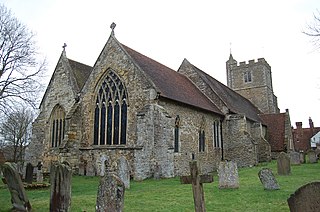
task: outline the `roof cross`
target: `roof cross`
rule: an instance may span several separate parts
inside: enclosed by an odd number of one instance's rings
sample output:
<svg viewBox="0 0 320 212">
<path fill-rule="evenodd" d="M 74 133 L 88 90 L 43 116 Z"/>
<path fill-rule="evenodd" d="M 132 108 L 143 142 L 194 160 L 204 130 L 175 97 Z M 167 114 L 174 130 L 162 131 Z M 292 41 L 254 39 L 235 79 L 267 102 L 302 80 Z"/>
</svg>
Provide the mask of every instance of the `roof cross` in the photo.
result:
<svg viewBox="0 0 320 212">
<path fill-rule="evenodd" d="M 111 34 L 114 35 L 114 30 L 116 26 L 117 25 L 113 22 L 110 26 L 110 27 L 112 30 Z"/>
<path fill-rule="evenodd" d="M 65 52 L 65 48 L 67 47 L 67 44 L 65 42 L 64 45 L 62 47 Z"/>
</svg>

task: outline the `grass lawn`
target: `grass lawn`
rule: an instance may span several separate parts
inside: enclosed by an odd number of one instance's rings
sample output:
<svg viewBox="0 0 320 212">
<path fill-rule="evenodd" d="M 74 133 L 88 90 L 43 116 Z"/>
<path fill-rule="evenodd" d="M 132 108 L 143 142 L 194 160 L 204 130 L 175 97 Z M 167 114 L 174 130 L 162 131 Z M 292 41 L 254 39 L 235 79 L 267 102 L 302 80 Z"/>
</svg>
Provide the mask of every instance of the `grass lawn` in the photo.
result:
<svg viewBox="0 0 320 212">
<path fill-rule="evenodd" d="M 314 164 L 307 164 L 292 166 L 292 174 L 289 176 L 277 176 L 276 161 L 266 164 L 261 164 L 255 167 L 239 169 L 240 184 L 240 188 L 233 190 L 229 189 L 225 190 L 219 190 L 218 185 L 218 177 L 214 175 L 214 182 L 210 184 L 204 184 L 206 207 L 207 211 L 217 211 L 221 212 L 226 211 L 256 211 L 290 211 L 286 200 L 294 191 L 304 184 L 315 181 L 320 181 L 320 163 Z M 194 211 L 192 192 L 191 185 L 180 184 L 179 178 L 157 180 L 150 179 L 140 182 L 131 182 L 131 188 L 125 191 L 125 206 L 124 211 L 148 212 L 161 211 Z M 94 211 L 99 177 L 94 177 L 74 176 L 72 180 L 72 211 L 78 212 L 85 211 L 89 212 Z M 27 194 L 29 198 L 34 211 L 49 211 L 50 188 L 37 190 L 27 190 Z M 265 191 L 262 186 L 259 180 L 258 175 L 259 170 L 265 166 L 272 169 L 280 186 L 280 190 L 272 191 Z M 9 211 L 11 207 L 9 190 L 0 181 L 0 211 Z"/>
</svg>

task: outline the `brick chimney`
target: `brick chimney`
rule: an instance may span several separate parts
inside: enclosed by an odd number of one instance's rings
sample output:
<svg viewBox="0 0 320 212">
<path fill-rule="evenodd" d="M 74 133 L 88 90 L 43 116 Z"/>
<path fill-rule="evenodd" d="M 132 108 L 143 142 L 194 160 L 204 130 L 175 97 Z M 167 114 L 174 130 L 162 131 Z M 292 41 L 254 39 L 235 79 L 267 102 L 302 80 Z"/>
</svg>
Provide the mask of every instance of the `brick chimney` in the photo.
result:
<svg viewBox="0 0 320 212">
<path fill-rule="evenodd" d="M 302 129 L 302 122 L 296 122 L 296 128 L 298 129 Z"/>
</svg>

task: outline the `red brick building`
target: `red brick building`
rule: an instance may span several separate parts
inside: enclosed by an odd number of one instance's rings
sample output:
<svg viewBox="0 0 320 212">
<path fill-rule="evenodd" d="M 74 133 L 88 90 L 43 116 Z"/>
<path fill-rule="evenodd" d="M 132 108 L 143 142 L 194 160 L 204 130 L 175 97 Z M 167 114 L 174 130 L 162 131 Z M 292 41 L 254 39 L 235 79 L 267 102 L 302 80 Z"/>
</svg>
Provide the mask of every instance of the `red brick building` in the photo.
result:
<svg viewBox="0 0 320 212">
<path fill-rule="evenodd" d="M 309 151 L 307 150 L 311 149 L 310 138 L 320 131 L 320 127 L 314 127 L 314 124 L 311 118 L 309 118 L 309 128 L 303 128 L 302 126 L 302 122 L 296 122 L 296 129 L 292 129 L 294 145 L 296 151 Z"/>
</svg>

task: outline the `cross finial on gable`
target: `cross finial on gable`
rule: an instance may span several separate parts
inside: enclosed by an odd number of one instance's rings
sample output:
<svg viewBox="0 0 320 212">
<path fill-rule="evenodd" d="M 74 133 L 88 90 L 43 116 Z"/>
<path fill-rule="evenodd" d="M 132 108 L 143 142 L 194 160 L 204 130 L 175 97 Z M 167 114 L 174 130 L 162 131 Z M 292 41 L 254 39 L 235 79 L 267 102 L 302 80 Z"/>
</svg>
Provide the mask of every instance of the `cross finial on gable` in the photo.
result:
<svg viewBox="0 0 320 212">
<path fill-rule="evenodd" d="M 116 26 L 117 25 L 113 22 L 110 26 L 110 27 L 112 30 L 111 34 L 114 35 L 114 30 Z"/>
<path fill-rule="evenodd" d="M 64 49 L 68 46 L 67 45 L 65 42 L 63 46 L 62 47 L 64 52 L 66 50 Z"/>
</svg>

